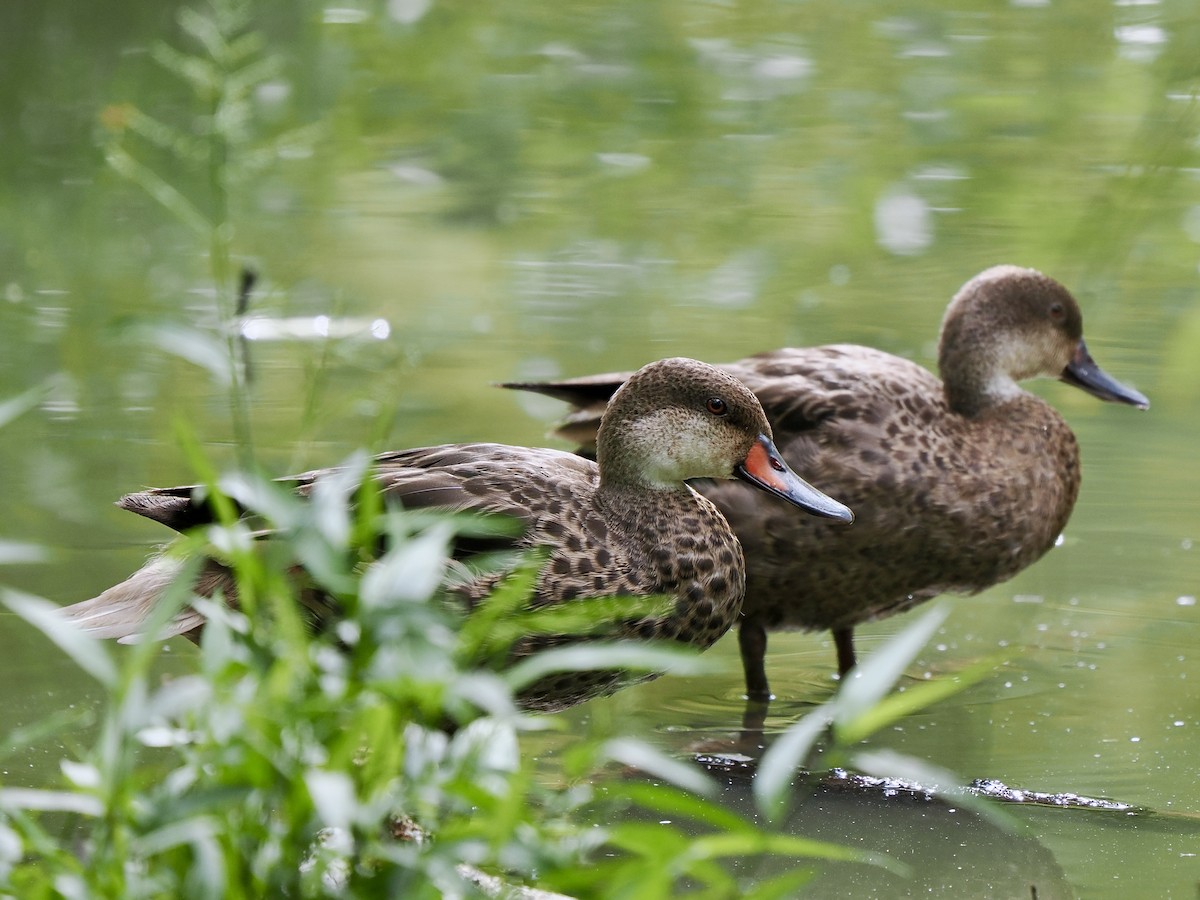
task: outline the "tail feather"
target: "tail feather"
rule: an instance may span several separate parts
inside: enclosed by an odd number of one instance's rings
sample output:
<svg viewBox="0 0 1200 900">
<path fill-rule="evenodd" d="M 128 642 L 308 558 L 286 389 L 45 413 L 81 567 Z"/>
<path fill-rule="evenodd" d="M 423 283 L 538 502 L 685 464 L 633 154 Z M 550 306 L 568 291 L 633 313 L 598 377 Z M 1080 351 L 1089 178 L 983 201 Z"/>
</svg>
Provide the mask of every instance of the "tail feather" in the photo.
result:
<svg viewBox="0 0 1200 900">
<path fill-rule="evenodd" d="M 164 556 L 152 560 L 124 581 L 106 590 L 96 597 L 61 609 L 60 614 L 97 638 L 115 638 L 124 643 L 133 642 L 146 638 L 145 626 L 154 608 L 181 572 L 182 562 Z M 190 607 L 186 607 L 153 638 L 162 639 L 182 634 L 197 633 L 204 622 L 203 617 Z"/>
</svg>

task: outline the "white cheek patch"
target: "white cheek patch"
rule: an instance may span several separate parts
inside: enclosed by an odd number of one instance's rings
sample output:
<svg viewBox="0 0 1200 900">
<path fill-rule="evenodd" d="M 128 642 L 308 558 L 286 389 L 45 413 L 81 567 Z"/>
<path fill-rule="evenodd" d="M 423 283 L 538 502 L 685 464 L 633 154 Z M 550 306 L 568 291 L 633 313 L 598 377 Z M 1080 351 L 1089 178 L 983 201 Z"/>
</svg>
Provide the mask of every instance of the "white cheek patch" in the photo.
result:
<svg viewBox="0 0 1200 900">
<path fill-rule="evenodd" d="M 715 422 L 709 423 L 661 410 L 639 418 L 630 430 L 630 450 L 639 457 L 640 470 L 647 481 L 663 486 L 676 485 L 680 482 L 692 478 L 717 476 L 730 473 L 722 471 L 733 466 L 724 460 L 719 448 L 720 431 Z"/>
<path fill-rule="evenodd" d="M 1036 377 L 1058 377 L 1069 361 L 1069 357 L 1054 333 L 1039 330 L 1021 336 L 1019 340 L 1012 340 L 1005 345 L 1002 371 L 995 371 L 986 387 L 989 396 L 1001 400 L 1012 399 L 1024 392 L 1017 382 Z"/>
</svg>

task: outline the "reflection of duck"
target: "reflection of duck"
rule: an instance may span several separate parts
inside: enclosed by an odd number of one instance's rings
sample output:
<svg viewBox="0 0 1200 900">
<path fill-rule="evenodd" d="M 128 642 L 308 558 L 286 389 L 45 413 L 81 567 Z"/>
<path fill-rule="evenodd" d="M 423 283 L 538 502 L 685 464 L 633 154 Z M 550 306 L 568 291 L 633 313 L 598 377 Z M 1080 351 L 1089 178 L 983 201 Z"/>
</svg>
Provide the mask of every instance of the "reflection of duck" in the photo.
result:
<svg viewBox="0 0 1200 900">
<path fill-rule="evenodd" d="M 787 811 L 775 826 L 784 835 L 870 854 L 889 860 L 893 869 L 849 860 L 814 860 L 811 876 L 796 893 L 808 900 L 855 897 L 888 898 L 1017 898 L 1043 900 L 1075 900 L 1075 890 L 1051 849 L 1039 841 L 1033 828 L 1007 828 L 962 800 L 932 794 L 920 785 L 895 779 L 872 778 L 836 770 L 828 773 L 797 773 L 792 784 Z M 748 818 L 759 814 L 751 787 L 756 765 L 730 766 L 723 760 L 703 760 L 719 785 L 718 801 L 723 808 Z M 785 855 L 760 854 L 730 861 L 742 884 L 756 886 L 783 876 L 796 860 Z M 1093 835 L 1101 836 L 1114 828 L 1116 820 L 1127 822 L 1128 808 L 1114 812 L 1106 828 L 1102 811 L 1088 817 Z M 1071 810 L 1059 808 L 1057 812 L 1067 816 Z M 1180 826 L 1193 833 L 1189 822 Z"/>
<path fill-rule="evenodd" d="M 676 599 L 669 612 L 620 623 L 613 637 L 670 638 L 705 649 L 726 632 L 739 613 L 744 591 L 743 558 L 735 536 L 715 506 L 684 484 L 686 478 L 740 478 L 818 514 L 849 521 L 849 510 L 807 485 L 780 461 L 765 415 L 753 394 L 734 378 L 695 360 L 673 359 L 650 364 L 634 375 L 614 397 L 599 429 L 599 465 L 562 451 L 487 444 L 453 445 L 389 453 L 376 458 L 374 477 L 387 498 L 408 507 L 434 507 L 511 515 L 525 525 L 519 546 L 549 545 L 551 556 L 538 581 L 532 603 L 539 607 L 583 597 L 668 594 Z M 135 637 L 179 565 L 164 557 L 148 564 L 121 584 L 62 612 L 97 637 Z M 531 708 L 556 709 L 613 691 L 636 678 L 616 671 L 568 673 L 542 680 L 521 699 Z M 193 487 L 149 490 L 125 497 L 119 505 L 179 530 L 211 521 L 214 514 Z M 231 571 L 208 559 L 194 589 L 201 595 L 237 596 Z M 204 618 L 190 608 L 179 615 L 165 632 L 198 638 Z M 473 604 L 486 595 L 501 575 L 491 574 L 456 588 Z M 296 476 L 295 489 L 305 496 L 329 469 Z M 514 651 L 519 655 L 565 639 L 553 637 L 524 640 Z M 328 600 L 319 595 L 304 598 L 314 608 L 329 610 Z"/>
<path fill-rule="evenodd" d="M 838 345 L 767 352 L 723 367 L 757 393 L 789 463 L 856 510 L 855 527 L 838 528 L 797 515 L 730 484 L 701 486 L 732 523 L 746 552 L 748 585 L 739 639 L 749 695 L 757 700 L 770 697 L 764 663 L 768 629 L 832 629 L 843 674 L 854 664 L 853 627 L 858 623 L 898 612 L 945 591 L 976 592 L 1011 577 L 1046 553 L 1061 532 L 1075 503 L 1080 481 L 1078 448 L 1073 433 L 1053 407 L 1019 387 L 1017 381 L 1038 376 L 1057 377 L 1102 399 L 1148 408 L 1145 396 L 1114 381 L 1093 362 L 1082 339 L 1081 315 L 1075 299 L 1057 282 L 1034 270 L 1000 265 L 970 280 L 951 301 L 943 322 L 938 358 L 942 381 L 912 362 L 864 346 Z M 576 406 L 559 433 L 584 444 L 593 436 L 600 411 L 624 375 L 600 375 L 553 383 L 510 385 L 565 399 Z"/>
</svg>

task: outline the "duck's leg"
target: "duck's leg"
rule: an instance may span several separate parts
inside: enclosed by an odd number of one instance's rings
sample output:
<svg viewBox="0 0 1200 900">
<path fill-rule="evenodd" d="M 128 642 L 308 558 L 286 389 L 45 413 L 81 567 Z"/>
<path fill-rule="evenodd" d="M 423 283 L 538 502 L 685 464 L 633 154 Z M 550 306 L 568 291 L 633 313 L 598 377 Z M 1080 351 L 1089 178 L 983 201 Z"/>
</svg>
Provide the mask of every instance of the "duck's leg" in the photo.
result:
<svg viewBox="0 0 1200 900">
<path fill-rule="evenodd" d="M 767 632 L 762 623 L 754 618 L 744 618 L 739 628 L 738 635 L 739 647 L 743 666 L 748 700 L 758 702 L 767 702 L 772 699 L 765 671 L 765 657 L 767 646 Z"/>
<path fill-rule="evenodd" d="M 856 665 L 856 660 L 853 639 L 853 626 L 832 629 L 832 634 L 836 648 L 839 676 L 844 676 Z"/>
</svg>

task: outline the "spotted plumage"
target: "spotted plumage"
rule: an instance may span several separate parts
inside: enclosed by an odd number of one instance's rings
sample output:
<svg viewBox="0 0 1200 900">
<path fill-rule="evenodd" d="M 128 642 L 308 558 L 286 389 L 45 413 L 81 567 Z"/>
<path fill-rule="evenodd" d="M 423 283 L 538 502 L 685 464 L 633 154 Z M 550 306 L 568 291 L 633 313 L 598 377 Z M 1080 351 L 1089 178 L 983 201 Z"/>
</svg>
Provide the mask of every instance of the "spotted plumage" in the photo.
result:
<svg viewBox="0 0 1200 900">
<path fill-rule="evenodd" d="M 736 485 L 713 482 L 700 486 L 733 524 L 747 558 L 747 591 L 739 636 L 748 689 L 753 698 L 770 696 L 764 665 L 767 630 L 832 629 L 843 673 L 854 663 L 852 629 L 856 624 L 903 610 L 943 592 L 974 593 L 1011 577 L 1049 550 L 1069 518 L 1080 487 L 1080 457 L 1073 431 L 1051 406 L 1018 386 L 1017 380 L 1041 375 L 1060 378 L 1104 399 L 1146 407 L 1145 397 L 1105 376 L 1086 353 L 1078 304 L 1060 284 L 1036 271 L 1003 265 L 986 271 L 965 284 L 949 305 L 943 323 L 938 359 L 942 380 L 912 362 L 867 347 L 848 345 L 773 350 L 722 367 L 755 392 L 771 421 L 778 444 L 790 465 L 855 510 L 856 524 L 848 529 L 800 516 L 789 517 Z M 544 385 L 513 385 L 547 393 L 576 404 L 561 430 L 564 435 L 586 445 L 594 432 L 596 416 L 623 376 L 603 375 Z"/>
<path fill-rule="evenodd" d="M 516 547 L 548 546 L 551 553 L 530 600 L 534 606 L 561 604 L 578 598 L 667 595 L 673 598 L 665 612 L 652 603 L 648 614 L 617 623 L 608 638 L 671 639 L 706 649 L 730 628 L 740 611 L 744 590 L 744 563 L 739 543 L 716 506 L 684 483 L 689 478 L 743 478 L 816 513 L 849 519 L 849 511 L 803 482 L 778 459 L 763 410 L 751 392 L 730 375 L 694 360 L 670 359 L 643 367 L 613 398 L 599 426 L 599 463 L 561 451 L 484 443 L 433 447 L 387 453 L 376 458 L 373 477 L 386 498 L 405 507 L 506 514 L 523 525 Z M 150 609 L 170 582 L 172 563 L 161 557 L 96 598 L 65 609 L 62 613 L 99 637 L 128 638 L 139 634 Z M 647 677 L 615 670 L 564 674 L 543 679 L 521 694 L 522 703 L 531 709 L 556 710 Z M 119 505 L 180 531 L 211 520 L 211 512 L 190 486 L 146 491 L 124 497 Z M 207 597 L 219 591 L 236 603 L 236 586 L 228 571 L 210 559 L 194 589 Z M 456 579 L 453 589 L 469 604 L 479 603 L 502 574 Z M 566 635 L 523 638 L 513 649 L 514 658 L 569 640 Z M 188 608 L 168 631 L 197 638 L 204 624 L 199 612 Z M 302 496 L 332 470 L 318 470 L 287 479 Z M 300 598 L 315 614 L 332 614 L 328 599 L 309 589 Z"/>
</svg>

